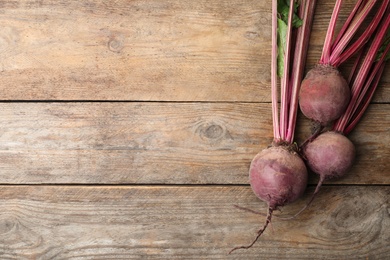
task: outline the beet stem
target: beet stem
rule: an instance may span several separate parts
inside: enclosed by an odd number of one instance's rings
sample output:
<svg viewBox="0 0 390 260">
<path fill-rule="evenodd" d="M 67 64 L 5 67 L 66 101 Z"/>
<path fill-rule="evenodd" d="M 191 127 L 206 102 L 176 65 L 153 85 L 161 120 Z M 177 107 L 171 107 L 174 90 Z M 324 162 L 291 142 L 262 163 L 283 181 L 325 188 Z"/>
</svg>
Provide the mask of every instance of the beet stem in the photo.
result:
<svg viewBox="0 0 390 260">
<path fill-rule="evenodd" d="M 324 126 L 320 124 L 315 130 L 309 138 L 308 138 L 300 145 L 300 149 L 301 149 L 308 143 L 312 141 L 321 133 L 324 128 Z"/>
<path fill-rule="evenodd" d="M 268 209 L 268 211 L 265 223 L 263 227 L 257 232 L 257 235 L 253 241 L 249 245 L 245 246 L 241 246 L 233 248 L 229 253 L 230 254 L 234 251 L 240 249 L 248 249 L 252 247 L 257 241 L 259 238 L 263 233 L 266 229 L 268 225 L 271 221 L 272 215 L 272 213 L 274 209 L 274 207 L 270 206 Z"/>
<path fill-rule="evenodd" d="M 367 108 L 371 100 L 378 85 L 384 70 L 385 65 L 386 64 L 382 63 L 379 70 L 376 74 L 374 82 L 373 82 L 365 100 L 361 108 L 358 112 L 354 118 L 344 130 L 344 134 L 347 135 L 352 131 L 360 120 Z"/>
<path fill-rule="evenodd" d="M 364 49 L 361 49 L 357 57 L 354 62 L 353 66 L 350 72 L 348 80 L 348 85 L 351 85 L 352 83 L 353 78 L 355 78 L 357 73 L 358 67 L 364 55 Z"/>
<path fill-rule="evenodd" d="M 332 46 L 333 49 L 332 50 L 333 52 L 334 47 L 338 44 L 344 34 L 349 27 L 350 24 L 353 19 L 361 6 L 364 0 L 359 0 L 355 5 L 353 10 L 351 12 L 349 16 L 343 25 L 343 26 L 337 36 Z"/>
<path fill-rule="evenodd" d="M 330 64 L 337 67 L 340 64 L 336 64 L 335 60 L 337 60 L 340 56 L 359 28 L 375 4 L 377 0 L 371 0 L 363 7 L 362 11 L 357 14 L 348 28 L 342 36 L 340 40 L 333 50 L 330 56 L 329 61 Z M 358 41 L 355 42 L 355 47 L 353 48 L 354 52 L 351 52 L 351 47 L 350 50 L 349 56 L 352 56 L 356 51 L 362 47 L 367 40 L 369 36 L 371 36 L 372 32 L 364 34 L 365 37 L 360 37 Z M 380 20 L 382 16 L 376 16 L 377 19 L 374 19 L 376 25 Z M 370 26 L 375 30 L 376 26 Z"/>
<path fill-rule="evenodd" d="M 359 96 L 363 90 L 364 86 L 367 81 L 367 77 L 369 77 L 370 69 L 375 61 L 375 57 L 386 35 L 386 33 L 390 25 L 390 10 L 389 6 L 386 10 L 386 15 L 384 16 L 384 20 L 379 29 L 376 36 L 373 41 L 363 62 L 351 87 L 352 97 L 345 112 L 335 123 L 333 130 L 344 133 L 346 127 L 349 122 L 353 117 L 353 113 L 355 112 L 358 105 Z"/>
<path fill-rule="evenodd" d="M 283 77 L 281 81 L 281 106 L 280 125 L 280 129 L 281 139 L 286 141 L 286 136 L 288 121 L 288 95 L 289 81 L 290 67 L 291 45 L 292 26 L 292 22 L 294 11 L 294 4 L 295 0 L 290 0 L 290 6 L 287 27 L 286 44 L 285 48 L 284 67 L 284 72 Z"/>
<path fill-rule="evenodd" d="M 280 132 L 278 114 L 278 97 L 277 74 L 277 0 L 273 0 L 272 3 L 272 46 L 271 57 L 271 85 L 272 107 L 273 128 L 274 136 L 274 141 L 277 142 L 280 140 Z"/>
<path fill-rule="evenodd" d="M 389 3 L 389 0 L 385 0 L 380 7 L 378 12 L 373 19 L 370 24 L 361 36 L 350 46 L 348 48 L 345 52 L 339 54 L 335 52 L 336 53 L 332 53 L 331 62 L 334 66 L 338 67 L 339 66 L 347 60 L 366 44 L 369 39 L 373 34 L 381 20 L 384 14 Z"/>
<path fill-rule="evenodd" d="M 364 97 L 366 97 L 366 94 L 370 88 L 370 87 L 375 88 L 379 82 L 379 80 L 378 78 L 375 82 L 376 84 L 371 85 L 379 71 L 384 60 L 386 54 L 389 50 L 389 49 L 390 44 L 386 49 L 387 49 L 380 61 L 376 62 L 376 64 L 373 69 L 361 90 L 359 94 L 359 97 L 354 108 L 352 113 L 353 115 L 356 113 L 357 109 L 362 103 Z"/>
<path fill-rule="evenodd" d="M 327 31 L 323 47 L 322 54 L 320 59 L 320 63 L 323 64 L 329 64 L 331 48 L 332 46 L 332 40 L 334 33 L 336 25 L 336 24 L 340 10 L 341 4 L 342 4 L 342 0 L 337 0 L 334 7 Z"/>
<path fill-rule="evenodd" d="M 302 6 L 304 4 L 303 20 L 303 24 L 298 30 L 297 43 L 295 47 L 294 59 L 294 63 L 292 71 L 292 78 L 291 82 L 292 86 L 290 102 L 290 109 L 289 114 L 286 141 L 291 144 L 294 138 L 296 121 L 297 117 L 298 103 L 299 90 L 301 81 L 302 80 L 305 66 L 305 60 L 307 53 L 310 36 L 311 29 L 314 13 L 316 2 L 316 0 L 309 1 L 302 2 Z"/>
</svg>

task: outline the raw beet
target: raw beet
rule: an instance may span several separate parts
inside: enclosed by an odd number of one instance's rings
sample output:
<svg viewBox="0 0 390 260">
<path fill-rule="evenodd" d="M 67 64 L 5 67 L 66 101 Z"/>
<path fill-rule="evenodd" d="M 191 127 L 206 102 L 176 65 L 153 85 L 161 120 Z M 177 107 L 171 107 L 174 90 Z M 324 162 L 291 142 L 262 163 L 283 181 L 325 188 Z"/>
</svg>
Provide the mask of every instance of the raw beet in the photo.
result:
<svg viewBox="0 0 390 260">
<path fill-rule="evenodd" d="M 250 168 L 250 184 L 253 191 L 258 198 L 268 203 L 269 207 L 273 209 L 294 201 L 300 197 L 305 190 L 307 183 L 307 170 L 303 161 L 297 153 L 285 146 L 273 146 L 258 153 L 252 161 Z"/>
<path fill-rule="evenodd" d="M 247 246 L 241 246 L 233 248 L 229 253 L 229 254 L 238 249 L 246 249 L 251 247 L 258 239 L 265 230 L 271 221 L 273 211 L 278 207 L 297 200 L 301 196 L 302 196 L 306 188 L 308 176 L 305 164 L 299 155 L 290 146 L 280 145 L 276 145 L 263 150 L 257 154 L 251 162 L 249 175 L 251 187 L 256 196 L 268 204 L 268 211 L 265 224 L 257 233 L 257 235 L 253 242 Z"/>
<path fill-rule="evenodd" d="M 351 97 L 351 93 L 347 82 L 336 68 L 329 65 L 320 65 L 322 64 L 316 66 L 308 72 L 305 78 L 302 82 L 299 97 L 299 103 L 302 113 L 308 118 L 318 122 L 322 125 L 325 125 L 334 120 L 340 117 L 345 110 Z"/>
<path fill-rule="evenodd" d="M 307 161 L 307 165 L 316 173 L 320 175 L 324 180 L 341 177 L 351 169 L 355 156 L 355 148 L 352 142 L 345 136 L 336 132 L 330 131 L 321 134 L 312 141 L 306 144 L 303 148 L 303 155 Z"/>
<path fill-rule="evenodd" d="M 251 187 L 257 197 L 268 203 L 268 212 L 264 224 L 250 245 L 233 248 L 229 253 L 239 249 L 248 249 L 256 242 L 271 221 L 273 211 L 278 207 L 297 200 L 304 193 L 307 183 L 307 170 L 303 161 L 294 149 L 293 144 L 298 106 L 298 92 L 303 73 L 309 39 L 314 12 L 316 0 L 300 1 L 300 5 L 295 5 L 295 1 L 291 0 L 290 3 L 272 0 L 272 39 L 271 62 L 271 85 L 273 136 L 273 146 L 262 151 L 255 156 L 251 163 L 249 175 Z M 283 57 L 284 61 L 283 68 L 283 74 L 279 85 L 277 71 L 280 59 L 278 59 L 278 48 L 283 47 L 283 52 L 279 54 L 279 58 Z M 293 31 L 293 17 L 297 14 L 302 16 L 302 26 L 298 29 Z M 288 9 L 288 15 L 287 20 L 282 19 L 288 27 L 283 29 L 278 21 L 281 13 Z M 278 29 L 280 34 L 285 34 L 286 42 L 282 44 L 278 42 Z M 278 84 L 280 88 L 281 98 L 280 107 L 280 115 L 278 107 Z"/>
<path fill-rule="evenodd" d="M 308 166 L 311 170 L 320 175 L 320 178 L 314 192 L 309 201 L 303 208 L 294 215 L 283 219 L 290 219 L 294 218 L 304 211 L 312 202 L 319 191 L 324 181 L 327 180 L 342 177 L 349 171 L 352 166 L 355 156 L 355 149 L 353 144 L 345 135 L 332 131 L 326 132 L 319 135 L 314 139 L 306 143 L 302 147 L 302 152 Z"/>
</svg>

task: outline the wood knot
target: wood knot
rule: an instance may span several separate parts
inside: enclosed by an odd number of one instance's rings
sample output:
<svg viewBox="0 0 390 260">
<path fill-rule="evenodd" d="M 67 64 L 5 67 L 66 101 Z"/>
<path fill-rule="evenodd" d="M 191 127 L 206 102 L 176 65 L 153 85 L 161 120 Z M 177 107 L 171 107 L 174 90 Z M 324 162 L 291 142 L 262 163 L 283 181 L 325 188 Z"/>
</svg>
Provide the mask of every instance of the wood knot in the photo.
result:
<svg viewBox="0 0 390 260">
<path fill-rule="evenodd" d="M 19 219 L 15 216 L 11 215 L 4 215 L 0 217 L 0 241 L 5 241 L 2 243 L 5 247 L 12 248 L 37 248 L 41 245 L 43 240 L 41 235 L 32 230 L 32 228 L 21 223 Z"/>
<path fill-rule="evenodd" d="M 205 137 L 211 139 L 216 139 L 222 136 L 224 131 L 222 127 L 219 125 L 210 125 L 205 129 L 204 134 Z"/>
<path fill-rule="evenodd" d="M 214 142 L 224 138 L 229 135 L 228 134 L 224 126 L 213 122 L 205 122 L 207 123 L 202 123 L 198 125 L 196 131 L 200 136 L 202 139 Z"/>
<path fill-rule="evenodd" d="M 18 224 L 16 220 L 12 218 L 4 218 L 0 219 L 0 235 L 6 234 L 13 231 L 13 230 L 17 229 Z"/>
<path fill-rule="evenodd" d="M 245 34 L 245 38 L 252 40 L 258 38 L 259 36 L 260 35 L 256 32 L 252 31 L 247 31 Z"/>
<path fill-rule="evenodd" d="M 123 48 L 123 41 L 121 39 L 115 38 L 111 38 L 108 42 L 108 46 L 109 50 L 113 52 L 117 52 L 117 53 L 121 51 Z"/>
</svg>

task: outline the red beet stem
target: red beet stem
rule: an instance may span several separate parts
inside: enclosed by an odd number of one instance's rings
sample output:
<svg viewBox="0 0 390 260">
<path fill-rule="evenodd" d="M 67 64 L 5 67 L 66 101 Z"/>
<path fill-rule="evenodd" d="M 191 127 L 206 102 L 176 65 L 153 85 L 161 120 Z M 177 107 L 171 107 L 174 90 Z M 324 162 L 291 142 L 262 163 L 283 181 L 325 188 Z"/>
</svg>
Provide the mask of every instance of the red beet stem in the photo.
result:
<svg viewBox="0 0 390 260">
<path fill-rule="evenodd" d="M 274 138 L 274 142 L 279 142 L 280 138 L 280 131 L 278 115 L 278 97 L 277 74 L 277 18 L 278 20 L 277 13 L 277 0 L 273 0 L 272 3 L 272 46 L 271 57 L 271 85 L 272 107 L 273 128 Z"/>
<path fill-rule="evenodd" d="M 367 92 L 371 89 L 376 88 L 379 82 L 380 78 L 379 79 L 375 79 L 377 74 L 378 74 L 381 67 L 384 61 L 385 55 L 388 53 L 390 45 L 388 45 L 385 52 L 381 59 L 377 62 L 376 63 L 374 68 L 366 81 L 364 86 L 360 92 L 359 97 L 354 108 L 352 113 L 355 114 L 359 106 L 361 106 L 364 98 L 367 97 Z M 371 83 L 374 82 L 374 84 Z"/>
<path fill-rule="evenodd" d="M 348 85 L 351 85 L 353 80 L 356 76 L 357 71 L 360 63 L 363 58 L 364 54 L 364 49 L 366 48 L 364 48 L 360 50 L 358 55 L 354 62 L 353 66 L 350 72 L 348 79 Z"/>
<path fill-rule="evenodd" d="M 384 0 L 374 18 L 369 25 L 362 35 L 350 46 L 343 52 L 337 52 L 340 50 L 334 50 L 331 56 L 331 62 L 334 66 L 338 67 L 347 60 L 366 44 L 369 39 L 373 34 L 382 18 L 386 10 L 390 0 Z M 366 15 L 363 17 L 365 18 L 370 10 L 367 10 Z M 361 24 L 358 25 L 351 25 L 356 26 L 356 30 Z M 362 21 L 365 19 L 361 19 Z M 371 7 L 372 8 L 373 4 Z"/>
<path fill-rule="evenodd" d="M 343 26 L 337 36 L 337 37 L 334 42 L 332 46 L 332 51 L 337 44 L 338 44 L 345 32 L 349 27 L 349 26 L 356 14 L 359 10 L 363 2 L 363 1 L 367 1 L 365 0 L 359 0 L 355 5 L 353 10 L 351 12 L 349 16 L 343 25 Z"/>
<path fill-rule="evenodd" d="M 356 114 L 344 131 L 344 134 L 347 135 L 352 131 L 360 120 L 367 108 L 369 104 L 378 85 L 384 70 L 385 64 L 386 63 L 382 63 L 380 67 L 378 72 L 376 73 L 375 78 L 372 84 L 370 85 L 372 86 L 367 94 L 367 96 L 358 112 Z"/>
<path fill-rule="evenodd" d="M 322 55 L 320 59 L 320 63 L 323 64 L 329 64 L 330 57 L 332 44 L 332 40 L 334 33 L 336 25 L 342 2 L 342 0 L 337 0 L 334 7 L 330 22 L 328 28 L 323 47 Z"/>
<path fill-rule="evenodd" d="M 342 35 L 337 45 L 334 45 L 332 53 L 330 55 L 329 64 L 336 67 L 340 65 L 340 62 L 336 63 L 335 61 L 337 61 L 361 25 L 375 4 L 377 0 L 369 0 L 364 6 L 361 11 L 357 13 L 348 28 Z M 372 32 L 368 34 L 364 34 L 365 37 L 360 37 L 355 43 L 354 48 L 349 48 L 348 57 L 352 56 L 357 50 L 361 48 L 368 39 Z M 375 24 L 379 23 L 381 16 L 379 17 L 376 16 L 374 21 L 379 21 Z M 376 26 L 370 26 L 375 30 Z M 359 3 L 355 4 L 358 5 Z"/>
<path fill-rule="evenodd" d="M 352 90 L 352 97 L 345 112 L 335 123 L 333 129 L 338 132 L 344 133 L 345 130 L 349 122 L 353 117 L 357 107 L 359 106 L 359 95 L 365 96 L 362 92 L 367 81 L 370 77 L 369 76 L 372 66 L 375 61 L 375 57 L 385 37 L 390 25 L 390 8 L 386 7 L 386 12 L 383 18 L 384 18 L 374 39 L 372 43 L 352 85 L 351 92 Z M 384 56 L 381 57 L 384 58 Z"/>
<path fill-rule="evenodd" d="M 300 83 L 303 77 L 304 70 L 305 64 L 305 60 L 307 53 L 310 36 L 311 28 L 316 4 L 316 0 L 302 2 L 303 7 L 301 6 L 303 10 L 303 25 L 298 29 L 297 36 L 297 43 L 295 47 L 294 60 L 293 67 L 291 75 L 291 86 L 290 109 L 289 113 L 287 133 L 286 140 L 288 143 L 292 143 L 294 138 L 296 121 L 297 116 L 298 102 Z"/>
<path fill-rule="evenodd" d="M 293 37 L 292 24 L 294 5 L 297 0 L 290 0 L 290 6 L 287 29 L 284 63 L 284 73 L 281 82 L 281 92 L 280 119 L 278 112 L 278 100 L 277 77 L 277 0 L 273 0 L 272 5 L 272 55 L 271 66 L 272 108 L 274 143 L 291 143 L 293 142 L 298 106 L 298 96 L 300 85 L 300 81 L 302 80 L 310 35 L 316 0 L 309 1 L 305 0 L 301 1 L 299 13 L 303 16 L 303 25 L 297 29 L 297 41 L 292 50 L 293 43 L 292 42 Z"/>
<path fill-rule="evenodd" d="M 288 19 L 287 28 L 286 41 L 284 61 L 284 74 L 281 81 L 281 103 L 280 126 L 280 134 L 282 140 L 286 140 L 286 134 L 288 122 L 288 92 L 289 84 L 290 66 L 291 46 L 292 26 L 292 22 L 294 11 L 294 5 L 295 0 L 290 0 L 290 6 Z"/>
</svg>

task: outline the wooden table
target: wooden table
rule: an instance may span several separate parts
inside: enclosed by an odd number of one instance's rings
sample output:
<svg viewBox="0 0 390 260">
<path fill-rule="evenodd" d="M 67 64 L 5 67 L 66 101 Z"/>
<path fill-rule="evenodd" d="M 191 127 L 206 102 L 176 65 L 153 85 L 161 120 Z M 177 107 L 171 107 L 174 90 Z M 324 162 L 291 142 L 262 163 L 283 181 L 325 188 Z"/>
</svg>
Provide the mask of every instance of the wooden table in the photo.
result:
<svg viewBox="0 0 390 260">
<path fill-rule="evenodd" d="M 255 197 L 248 184 L 248 167 L 253 156 L 272 141 L 270 98 L 270 1 L 252 0 L 188 0 L 46 1 L 6 1 L 0 2 L 0 226 L 0 259 L 344 259 L 386 259 L 390 254 L 390 221 L 389 214 L 390 168 L 390 77 L 387 69 L 372 104 L 356 130 L 350 136 L 358 149 L 356 164 L 346 177 L 334 182 L 327 182 L 311 207 L 294 220 L 286 221 L 275 218 L 272 225 L 253 248 L 226 255 L 234 246 L 250 243 L 263 222 L 263 217 L 233 208 L 234 204 L 266 212 L 266 205 Z M 307 68 L 312 67 L 319 58 L 324 37 L 334 1 L 319 0 L 311 39 Z M 312 175 L 304 198 L 274 213 L 281 215 L 290 215 L 302 207 L 309 198 L 318 179 Z M 298 142 L 308 136 L 310 123 L 300 116 L 297 133 Z M 340 18 L 345 19 L 355 0 L 346 0 Z"/>
</svg>

